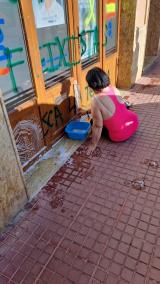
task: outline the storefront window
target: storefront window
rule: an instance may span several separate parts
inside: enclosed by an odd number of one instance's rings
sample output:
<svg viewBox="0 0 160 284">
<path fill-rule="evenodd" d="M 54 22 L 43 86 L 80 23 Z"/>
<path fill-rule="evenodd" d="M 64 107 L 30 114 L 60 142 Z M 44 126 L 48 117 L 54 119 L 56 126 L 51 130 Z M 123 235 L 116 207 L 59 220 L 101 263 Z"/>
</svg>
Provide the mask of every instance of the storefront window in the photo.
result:
<svg viewBox="0 0 160 284">
<path fill-rule="evenodd" d="M 70 76 L 70 69 L 72 65 L 69 58 L 69 43 L 72 39 L 68 37 L 68 29 L 65 2 L 67 1 L 61 0 L 32 0 L 33 9 L 35 18 L 35 22 L 37 30 L 38 37 L 41 56 L 41 60 L 44 77 L 47 88 L 48 87 L 53 84 L 59 80 L 63 77 Z"/>
<path fill-rule="evenodd" d="M 106 48 L 106 53 L 109 53 L 115 50 L 116 50 L 117 44 L 117 35 L 118 17 L 118 0 L 106 0 L 105 5 L 105 30 Z"/>
<path fill-rule="evenodd" d="M 14 2 L 6 0 L 0 0 L 0 87 L 3 93 L 4 99 L 7 105 L 13 106 L 14 104 L 18 104 L 23 101 L 32 96 L 33 96 L 32 83 L 28 63 L 27 56 L 23 34 L 22 28 L 22 24 L 20 18 L 19 7 L 18 2 Z"/>
<path fill-rule="evenodd" d="M 78 0 L 79 8 L 79 24 L 81 49 L 81 55 L 82 63 L 88 61 L 92 61 L 93 59 L 98 57 L 98 48 L 99 42 L 98 44 L 99 39 L 98 34 L 98 1 L 94 0 Z"/>
</svg>

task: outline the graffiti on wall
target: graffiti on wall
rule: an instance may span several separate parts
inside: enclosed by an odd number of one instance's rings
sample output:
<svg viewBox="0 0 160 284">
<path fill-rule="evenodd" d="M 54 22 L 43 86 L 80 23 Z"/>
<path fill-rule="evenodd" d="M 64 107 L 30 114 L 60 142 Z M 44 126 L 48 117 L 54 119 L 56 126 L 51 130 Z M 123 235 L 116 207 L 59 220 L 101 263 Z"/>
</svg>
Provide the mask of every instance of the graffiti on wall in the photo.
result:
<svg viewBox="0 0 160 284">
<path fill-rule="evenodd" d="M 125 1 L 123 1 L 122 4 L 122 9 L 124 12 L 129 10 L 130 4 L 129 2 Z"/>
<path fill-rule="evenodd" d="M 44 114 L 42 118 L 42 122 L 46 129 L 44 133 L 44 137 L 46 137 L 50 130 L 51 130 L 54 128 L 60 128 L 64 123 L 64 116 L 66 115 L 66 111 L 68 113 L 74 112 L 72 113 L 76 114 L 76 106 L 75 99 L 74 97 L 73 105 L 71 105 L 71 97 L 68 97 L 67 102 L 68 107 L 67 108 L 65 112 L 62 112 L 59 106 L 57 105 L 53 105 L 53 107 L 49 110 L 47 110 Z"/>
<path fill-rule="evenodd" d="M 89 88 L 88 84 L 86 87 L 85 85 L 85 90 L 87 98 L 87 101 L 90 101 L 88 100 L 94 96 L 94 92 L 90 89 L 92 88 Z"/>
<path fill-rule="evenodd" d="M 20 0 L 8 0 L 12 3 L 16 3 Z"/>
<path fill-rule="evenodd" d="M 112 20 L 113 19 L 109 20 L 108 25 L 106 25 L 106 29 L 107 31 L 106 30 L 107 34 L 106 37 L 111 38 L 113 37 L 113 24 Z"/>
<path fill-rule="evenodd" d="M 88 30 L 84 30 L 77 36 L 68 36 L 62 39 L 61 40 L 58 36 L 54 38 L 53 42 L 49 42 L 45 43 L 41 46 L 40 45 L 40 50 L 45 49 L 47 52 L 47 58 L 41 58 L 42 69 L 43 73 L 49 72 L 49 73 L 57 71 L 64 67 L 72 68 L 74 66 L 80 63 L 80 60 L 76 61 L 76 45 L 78 45 L 80 39 L 81 52 L 81 56 L 83 56 L 87 50 L 86 36 L 92 34 L 94 39 L 93 46 L 94 44 L 94 54 L 97 54 L 99 46 L 98 35 L 98 29 L 96 26 L 95 29 Z M 25 60 L 14 61 L 14 54 L 21 53 L 23 52 L 23 47 L 18 47 L 14 49 L 11 49 L 1 44 L 4 40 L 4 35 L 2 29 L 0 28 L 0 52 L 2 52 L 2 55 L 0 55 L 0 61 L 7 61 L 3 68 L 0 68 L 0 76 L 5 75 L 9 75 L 12 85 L 12 92 L 18 92 L 19 90 L 17 86 L 16 80 L 14 72 L 14 68 L 15 68 L 25 63 Z M 71 46 L 71 59 L 65 51 L 66 46 Z M 5 24 L 4 19 L 0 19 L 0 26 Z M 56 51 L 56 57 L 53 53 L 53 46 Z M 54 63 L 58 60 L 58 64 Z"/>
<path fill-rule="evenodd" d="M 75 47 L 77 42 L 78 44 L 78 37 L 73 36 L 67 37 L 63 38 L 65 39 L 60 40 L 59 36 L 55 37 L 53 42 L 48 42 L 40 46 L 40 50 L 45 49 L 46 49 L 48 54 L 48 58 L 42 58 L 41 60 L 43 68 L 43 72 L 54 72 L 58 70 L 62 67 L 66 67 L 70 68 L 80 63 L 80 61 L 76 61 L 75 58 Z M 68 54 L 66 54 L 64 50 L 65 50 L 66 44 L 68 47 L 69 43 L 72 48 L 72 60 L 67 60 Z M 52 48 L 53 46 L 55 51 L 56 49 L 56 54 L 58 54 L 58 56 L 54 57 L 53 55 Z M 55 60 L 59 59 L 59 62 L 56 66 L 54 63 Z M 49 62 L 49 66 L 47 66 L 48 64 Z"/>
<path fill-rule="evenodd" d="M 89 37 L 93 36 L 93 53 L 91 54 L 88 53 L 88 54 L 87 58 L 90 59 L 90 57 L 97 54 L 98 53 L 99 45 L 99 35 L 98 28 L 96 25 L 94 29 L 86 30 L 82 30 L 80 34 L 79 35 L 80 41 L 81 53 L 81 57 L 87 52 L 87 48 L 86 37 L 91 36 Z"/>
<path fill-rule="evenodd" d="M 111 18 L 116 16 L 116 0 L 110 0 L 109 2 L 108 0 L 105 6 L 105 10 L 107 17 L 108 20 L 111 19 Z"/>
<path fill-rule="evenodd" d="M 54 38 L 52 42 L 47 42 L 39 47 L 42 55 L 45 50 L 45 56 L 41 56 L 42 73 L 52 73 L 60 70 L 65 67 L 67 68 L 71 68 L 76 65 L 80 64 L 81 60 L 76 60 L 76 47 L 80 42 L 80 46 L 81 58 L 87 51 L 87 38 L 92 36 L 93 38 L 94 54 L 90 54 L 92 56 L 98 53 L 99 49 L 99 33 L 98 28 L 96 25 L 94 29 L 83 30 L 78 36 L 68 36 L 62 39 L 57 36 Z M 21 55 L 24 51 L 23 47 L 18 47 L 13 49 L 3 46 L 4 36 L 2 29 L 4 24 L 5 24 L 4 19 L 0 19 L 0 61 L 4 61 L 4 67 L 0 69 L 0 76 L 5 75 L 9 75 L 12 85 L 12 91 L 18 93 L 19 89 L 17 85 L 14 69 L 25 63 L 25 60 L 14 60 L 15 56 L 19 53 Z M 105 37 L 106 39 L 104 45 L 107 45 L 107 38 L 113 38 L 113 24 L 111 18 L 105 25 Z M 95 0 L 89 0 L 89 14 L 87 15 L 86 22 L 87 24 L 95 21 L 94 4 Z M 116 11 L 116 0 L 110 0 L 108 4 L 106 4 L 106 10 L 108 17 L 113 16 Z M 87 99 L 88 101 L 91 96 L 92 98 L 92 93 L 88 87 L 85 87 Z M 69 45 L 71 48 L 71 54 L 69 55 L 66 51 Z M 10 1 L 16 3 L 16 0 Z M 88 60 L 91 57 L 87 56 Z M 51 117 L 51 112 L 48 116 Z"/>
<path fill-rule="evenodd" d="M 6 48 L 2 43 L 3 43 L 4 39 L 4 35 L 2 29 L 0 29 L 0 50 L 2 53 L 2 55 L 0 55 L 0 61 L 5 61 L 7 59 L 7 55 L 5 54 Z M 2 67 L 4 68 L 0 68 L 0 76 L 5 75 L 7 75 L 9 72 L 10 71 L 8 67 Z M 5 23 L 4 19 L 1 19 L 0 17 L 0 25 L 4 25 Z"/>
<path fill-rule="evenodd" d="M 0 27 L 0 50 L 2 53 L 0 56 L 0 62 L 2 61 L 6 61 L 6 66 L 0 68 L 0 76 L 5 75 L 10 75 L 10 78 L 12 83 L 12 87 L 14 92 L 17 92 L 18 90 L 16 82 L 16 79 L 13 70 L 13 68 L 24 63 L 25 62 L 24 60 L 20 60 L 15 62 L 12 62 L 13 55 L 18 52 L 22 53 L 24 48 L 20 47 L 14 49 L 10 49 L 2 44 L 4 40 L 4 35 L 2 30 Z M 0 26 L 5 24 L 5 23 L 4 19 L 0 18 Z"/>
<path fill-rule="evenodd" d="M 89 12 L 85 20 L 84 25 L 86 27 L 88 27 L 90 24 L 95 23 L 96 25 L 96 20 L 94 8 L 95 0 L 88 0 L 89 2 Z"/>
</svg>

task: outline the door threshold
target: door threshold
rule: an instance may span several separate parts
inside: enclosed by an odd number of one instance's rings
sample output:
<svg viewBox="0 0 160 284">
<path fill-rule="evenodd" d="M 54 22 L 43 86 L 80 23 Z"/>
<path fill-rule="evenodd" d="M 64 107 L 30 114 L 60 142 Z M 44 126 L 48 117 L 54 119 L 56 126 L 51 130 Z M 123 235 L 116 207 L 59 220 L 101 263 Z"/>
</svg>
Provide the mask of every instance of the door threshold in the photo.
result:
<svg viewBox="0 0 160 284">
<path fill-rule="evenodd" d="M 29 168 L 28 169 L 24 174 L 27 190 L 30 199 L 31 199 L 45 186 L 50 179 L 65 163 L 71 156 L 80 146 L 83 142 L 81 141 L 75 141 L 71 140 L 64 136 L 57 142 L 57 143 L 53 145 L 51 149 L 47 152 L 33 165 Z"/>
</svg>

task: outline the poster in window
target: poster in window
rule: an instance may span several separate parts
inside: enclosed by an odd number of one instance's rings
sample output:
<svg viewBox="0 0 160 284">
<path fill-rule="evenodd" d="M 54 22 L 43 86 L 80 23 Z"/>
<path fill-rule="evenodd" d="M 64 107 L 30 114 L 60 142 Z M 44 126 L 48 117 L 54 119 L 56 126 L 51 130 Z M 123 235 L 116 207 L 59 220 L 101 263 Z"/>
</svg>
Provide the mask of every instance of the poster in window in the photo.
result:
<svg viewBox="0 0 160 284">
<path fill-rule="evenodd" d="M 59 0 L 32 0 L 33 7 L 36 25 L 37 28 L 43 28 L 53 26 L 61 25 L 65 24 L 65 15 L 63 2 Z"/>
<path fill-rule="evenodd" d="M 117 34 L 118 16 L 118 1 L 116 0 L 106 0 L 105 3 L 105 36 L 107 44 L 106 45 L 106 51 L 109 52 L 112 50 L 113 50 L 116 48 L 117 40 Z"/>
</svg>

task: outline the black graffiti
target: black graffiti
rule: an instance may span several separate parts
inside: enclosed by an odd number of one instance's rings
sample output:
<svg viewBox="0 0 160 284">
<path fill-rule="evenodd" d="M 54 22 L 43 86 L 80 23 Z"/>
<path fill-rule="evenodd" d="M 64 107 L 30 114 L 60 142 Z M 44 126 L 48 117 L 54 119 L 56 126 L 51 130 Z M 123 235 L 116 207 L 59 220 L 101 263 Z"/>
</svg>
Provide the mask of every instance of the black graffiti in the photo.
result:
<svg viewBox="0 0 160 284">
<path fill-rule="evenodd" d="M 48 134 L 49 130 L 50 129 L 54 127 L 54 126 L 58 127 L 59 125 L 59 123 L 57 122 L 61 121 L 62 125 L 64 121 L 63 118 L 62 114 L 61 112 L 57 106 L 56 105 L 53 109 L 48 112 L 46 112 L 42 118 L 42 122 L 48 127 L 44 134 L 44 137 Z"/>
<path fill-rule="evenodd" d="M 64 116 L 66 112 L 62 113 L 59 107 L 57 106 L 53 106 L 53 109 L 50 110 L 44 114 L 42 118 L 42 122 L 47 126 L 47 130 L 44 133 L 44 137 L 46 137 L 50 129 L 51 129 L 55 126 L 56 128 L 61 126 L 62 124 L 63 126 L 64 121 L 63 114 Z M 75 98 L 73 101 L 73 105 L 71 105 L 71 100 L 69 97 L 68 102 L 67 112 L 70 113 L 71 113 L 73 110 L 75 115 L 76 113 L 76 107 Z"/>
<path fill-rule="evenodd" d="M 62 113 L 56 105 L 54 108 L 55 117 L 56 127 L 58 127 L 58 124 L 59 118 L 60 120 L 63 125 L 64 120 L 63 119 Z"/>
<path fill-rule="evenodd" d="M 73 110 L 75 115 L 76 113 L 76 102 L 74 98 L 73 102 L 73 105 L 71 105 L 71 101 L 72 100 L 68 99 L 68 111 L 70 114 Z"/>
</svg>

